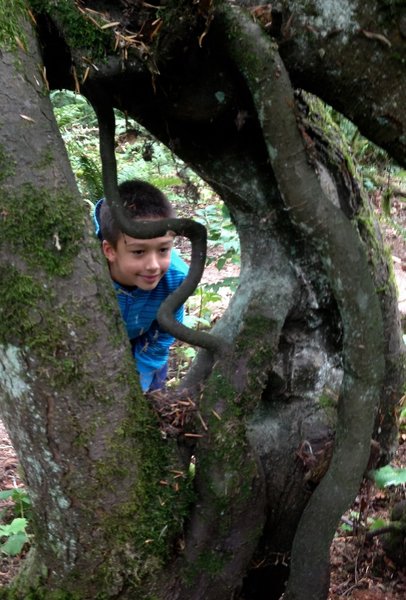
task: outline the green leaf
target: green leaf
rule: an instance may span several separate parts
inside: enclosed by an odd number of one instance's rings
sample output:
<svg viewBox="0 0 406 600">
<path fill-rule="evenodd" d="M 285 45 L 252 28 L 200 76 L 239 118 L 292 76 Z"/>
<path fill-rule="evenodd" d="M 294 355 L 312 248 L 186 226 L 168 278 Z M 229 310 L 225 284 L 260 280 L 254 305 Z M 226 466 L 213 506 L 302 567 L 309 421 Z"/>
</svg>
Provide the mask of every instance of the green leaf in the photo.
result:
<svg viewBox="0 0 406 600">
<path fill-rule="evenodd" d="M 221 270 L 224 266 L 227 260 L 227 257 L 225 256 L 223 256 L 219 258 L 216 263 L 216 268 L 219 270 Z"/>
<path fill-rule="evenodd" d="M 371 474 L 376 484 L 379 488 L 383 488 L 394 485 L 402 485 L 406 483 L 406 469 L 404 468 L 397 469 L 389 465 L 385 466 L 372 472 Z"/>
<path fill-rule="evenodd" d="M 0 500 L 5 500 L 9 498 L 13 495 L 14 491 L 13 489 L 9 490 L 6 490 L 0 491 Z"/>
<path fill-rule="evenodd" d="M 28 523 L 26 518 L 16 518 L 10 523 L 9 528 L 10 534 L 16 534 L 20 532 L 25 532 Z"/>
<path fill-rule="evenodd" d="M 371 531 L 375 531 L 373 530 L 379 529 L 388 525 L 388 522 L 383 519 L 379 518 L 377 518 L 370 524 L 369 529 Z"/>
<path fill-rule="evenodd" d="M 197 352 L 195 348 L 191 347 L 185 347 L 183 351 L 185 357 L 188 358 L 192 359 L 196 356 Z"/>
<path fill-rule="evenodd" d="M 10 536 L 6 542 L 0 546 L 1 551 L 5 554 L 12 556 L 15 556 L 21 553 L 23 547 L 25 543 L 29 541 L 27 534 L 23 532 L 21 532 L 14 535 Z"/>
</svg>

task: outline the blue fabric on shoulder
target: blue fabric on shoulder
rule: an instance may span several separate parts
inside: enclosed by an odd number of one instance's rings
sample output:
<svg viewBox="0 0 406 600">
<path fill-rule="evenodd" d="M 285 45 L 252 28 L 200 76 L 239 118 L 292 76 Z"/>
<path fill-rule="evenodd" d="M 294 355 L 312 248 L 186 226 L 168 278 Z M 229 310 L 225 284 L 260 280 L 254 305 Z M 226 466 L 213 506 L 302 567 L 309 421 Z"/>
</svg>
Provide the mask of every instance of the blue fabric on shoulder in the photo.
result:
<svg viewBox="0 0 406 600">
<path fill-rule="evenodd" d="M 102 205 L 105 200 L 104 198 L 101 198 L 96 204 L 94 208 L 93 215 L 93 221 L 94 223 L 96 236 L 102 241 L 103 239 L 101 232 L 100 219 L 100 210 Z"/>
</svg>

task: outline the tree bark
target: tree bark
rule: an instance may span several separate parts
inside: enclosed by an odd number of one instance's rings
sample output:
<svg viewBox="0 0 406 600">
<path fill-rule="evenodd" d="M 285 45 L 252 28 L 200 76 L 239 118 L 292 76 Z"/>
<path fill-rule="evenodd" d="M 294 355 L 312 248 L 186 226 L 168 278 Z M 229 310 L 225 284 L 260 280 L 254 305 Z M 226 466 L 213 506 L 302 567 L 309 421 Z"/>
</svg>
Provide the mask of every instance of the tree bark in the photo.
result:
<svg viewBox="0 0 406 600">
<path fill-rule="evenodd" d="M 134 117 L 189 164 L 224 198 L 242 241 L 240 286 L 213 334 L 225 342 L 225 351 L 215 359 L 210 351 L 202 351 L 172 400 L 192 397 L 201 416 L 191 424 L 199 442 L 192 447 L 183 436 L 164 442 L 136 383 L 130 357 L 109 286 L 94 243 L 87 241 L 86 223 L 37 68 L 40 59 L 27 29 L 28 52 L 18 51 L 20 77 L 14 78 L 16 54 L 2 53 L 0 80 L 12 83 L 0 93 L 3 121 L 1 235 L 3 327 L 0 334 L 3 414 L 32 490 L 36 520 L 36 563 L 27 568 L 30 580 L 46 564 L 45 590 L 62 590 L 87 598 L 97 598 L 100 577 L 107 577 L 100 597 L 220 600 L 253 594 L 260 575 L 266 571 L 265 586 L 273 586 L 273 570 L 249 569 L 253 564 L 288 561 L 293 546 L 288 598 L 325 598 L 328 581 L 327 550 L 337 520 L 354 495 L 367 460 L 377 399 L 380 405 L 374 435 L 380 439 L 382 457 L 391 455 L 395 429 L 393 411 L 403 379 L 401 341 L 394 286 L 368 204 L 354 179 L 345 152 L 325 134 L 323 120 L 292 95 L 289 82 L 315 93 L 343 112 L 405 165 L 404 114 L 395 98 L 406 91 L 406 76 L 396 66 L 405 53 L 402 30 L 391 27 L 403 14 L 398 4 L 376 3 L 364 10 L 360 2 L 347 2 L 337 11 L 328 3 L 314 2 L 310 13 L 305 2 L 298 1 L 234 14 L 234 27 L 224 28 L 225 4 L 169 2 L 158 11 L 151 6 L 98 2 L 41 7 L 35 2 L 37 27 L 49 86 L 77 88 L 94 101 L 100 88 L 112 104 Z M 173 471 L 185 474 L 191 453 L 197 458 L 192 500 L 186 475 L 175 481 Z M 372 85 L 375 77 L 381 78 L 383 60 L 395 88 Z M 364 75 L 349 91 L 348 80 L 355 81 L 349 52 Z M 24 167 L 16 169 L 23 145 L 30 148 Z M 310 537 L 314 522 L 320 523 L 320 544 Z M 17 594 L 24 598 L 23 578 L 16 581 Z M 383 30 L 371 31 L 372 9 L 376 20 Z M 374 43 L 374 60 L 363 50 Z"/>
</svg>

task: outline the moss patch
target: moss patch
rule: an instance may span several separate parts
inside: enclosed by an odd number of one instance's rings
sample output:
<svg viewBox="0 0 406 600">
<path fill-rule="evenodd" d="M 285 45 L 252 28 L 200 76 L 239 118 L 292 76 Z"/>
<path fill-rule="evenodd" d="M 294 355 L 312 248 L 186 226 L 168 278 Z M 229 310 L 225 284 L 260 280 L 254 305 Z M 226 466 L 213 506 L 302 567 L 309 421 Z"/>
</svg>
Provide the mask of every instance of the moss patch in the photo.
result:
<svg viewBox="0 0 406 600">
<path fill-rule="evenodd" d="M 15 173 L 16 164 L 15 160 L 10 157 L 6 151 L 3 145 L 0 144 L 0 183 L 8 177 L 13 176 Z"/>
<path fill-rule="evenodd" d="M 3 190 L 0 200 L 0 245 L 7 244 L 8 248 L 14 251 L 23 257 L 27 264 L 35 268 L 41 267 L 47 274 L 62 276 L 68 275 L 72 272 L 73 262 L 79 251 L 84 228 L 85 212 L 85 206 L 80 204 L 69 190 L 53 193 L 44 188 L 39 188 L 26 184 L 16 193 Z"/>
<path fill-rule="evenodd" d="M 20 24 L 20 19 L 27 19 L 27 12 L 25 0 L 0 0 L 0 48 L 4 51 L 15 51 L 21 45 L 26 46 L 26 39 Z"/>
<path fill-rule="evenodd" d="M 52 0 L 30 0 L 30 4 L 34 11 L 38 13 L 46 13 L 57 22 L 61 30 L 69 47 L 75 49 L 86 48 L 91 49 L 93 58 L 100 58 L 104 56 L 107 50 L 112 50 L 112 34 L 107 30 L 102 30 L 96 27 L 83 13 L 78 10 L 76 3 L 72 0 L 62 0 L 55 2 Z"/>
<path fill-rule="evenodd" d="M 71 337 L 71 332 L 85 324 L 85 319 L 79 315 L 71 315 L 63 308 L 59 308 L 56 314 L 53 299 L 53 293 L 49 288 L 45 290 L 42 284 L 38 283 L 32 276 L 20 273 L 16 268 L 10 265 L 0 265 L 0 343 L 6 345 L 10 344 L 25 348 L 53 369 L 53 385 L 63 390 L 68 385 L 79 379 L 82 369 L 83 356 L 77 356 L 70 351 L 69 344 Z M 83 384 L 80 388 L 80 392 L 85 397 L 89 391 L 89 387 Z M 85 343 L 91 347 L 91 342 L 87 339 Z"/>
<path fill-rule="evenodd" d="M 31 276 L 20 274 L 17 269 L 11 266 L 0 264 L 0 342 L 4 344 L 12 343 L 17 338 L 26 340 L 35 327 L 36 316 L 35 315 L 37 303 L 43 292 L 42 286 L 33 280 Z"/>
<path fill-rule="evenodd" d="M 0 599 L 9 600 L 82 600 L 79 595 L 57 590 L 52 592 L 42 589 L 35 589 L 25 591 L 23 596 L 16 590 L 6 588 L 0 591 Z M 99 600 L 103 600 L 101 596 Z M 96 597 L 95 600 L 98 600 Z"/>
<path fill-rule="evenodd" d="M 135 590 L 141 594 L 141 587 L 156 571 L 171 554 L 175 542 L 182 532 L 183 523 L 193 499 L 192 483 L 186 472 L 182 474 L 177 465 L 177 449 L 168 442 L 163 440 L 157 426 L 156 416 L 141 393 L 134 397 L 130 397 L 131 413 L 126 422 L 115 431 L 110 440 L 112 461 L 99 465 L 97 474 L 103 481 L 107 481 L 119 472 L 123 482 L 128 481 L 128 474 L 133 471 L 134 462 L 141 467 L 135 482 L 131 483 L 126 494 L 127 500 L 106 514 L 104 525 L 107 535 L 111 537 L 111 547 L 115 549 L 106 570 L 106 580 L 114 575 L 115 569 L 111 567 L 111 561 L 115 560 L 126 579 L 132 579 Z M 133 452 L 128 452 L 128 439 L 133 440 Z"/>
</svg>

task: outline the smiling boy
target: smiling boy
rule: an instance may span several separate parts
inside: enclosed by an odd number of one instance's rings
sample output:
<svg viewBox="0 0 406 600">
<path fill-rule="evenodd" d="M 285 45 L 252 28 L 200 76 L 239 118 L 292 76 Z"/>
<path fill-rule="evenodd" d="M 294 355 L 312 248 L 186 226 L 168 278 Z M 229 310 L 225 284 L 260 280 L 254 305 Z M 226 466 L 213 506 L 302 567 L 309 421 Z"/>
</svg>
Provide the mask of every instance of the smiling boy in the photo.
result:
<svg viewBox="0 0 406 600">
<path fill-rule="evenodd" d="M 102 240 L 102 251 L 108 262 L 111 277 L 114 285 L 121 314 L 125 323 L 133 354 L 140 377 L 141 386 L 144 392 L 164 388 L 167 373 L 169 350 L 174 341 L 173 337 L 161 329 L 156 319 L 158 309 L 167 296 L 180 286 L 187 274 L 188 267 L 173 248 L 174 236 L 170 231 L 161 237 L 143 240 L 130 237 L 119 229 L 105 200 L 101 199 L 96 205 L 94 215 L 97 236 Z M 140 180 L 130 180 L 119 185 L 120 198 L 134 220 L 151 220 L 174 217 L 175 213 L 170 203 L 161 191 L 148 183 Z M 178 321 L 183 322 L 183 306 L 177 310 L 175 317 Z"/>
</svg>

